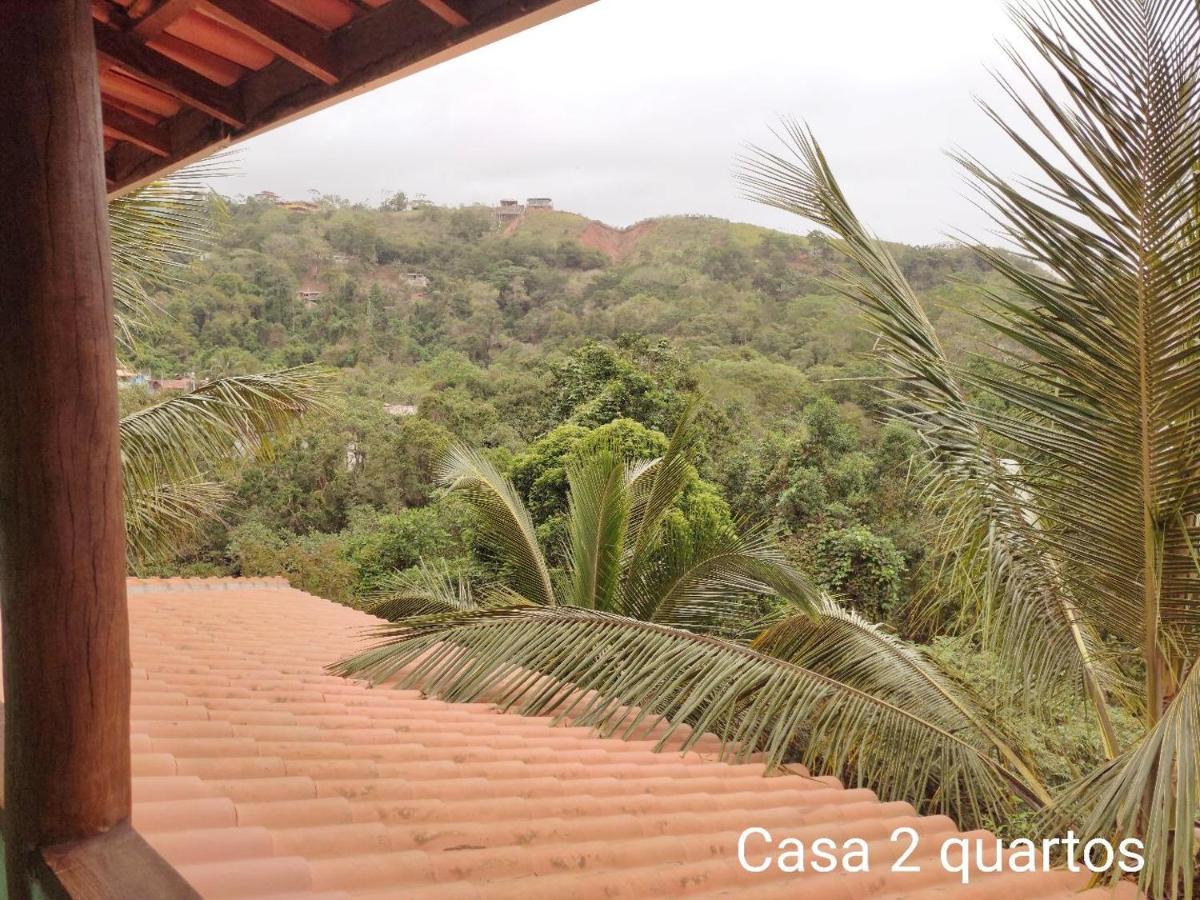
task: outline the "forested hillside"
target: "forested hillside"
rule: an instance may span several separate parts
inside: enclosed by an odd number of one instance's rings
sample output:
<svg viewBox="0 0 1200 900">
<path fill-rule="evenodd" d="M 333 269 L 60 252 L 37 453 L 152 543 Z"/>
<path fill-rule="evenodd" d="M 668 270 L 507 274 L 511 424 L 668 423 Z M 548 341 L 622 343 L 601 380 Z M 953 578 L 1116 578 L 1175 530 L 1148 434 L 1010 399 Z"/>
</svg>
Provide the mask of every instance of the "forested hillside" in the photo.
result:
<svg viewBox="0 0 1200 900">
<path fill-rule="evenodd" d="M 568 212 L 533 211 L 501 228 L 488 207 L 361 208 L 325 197 L 311 209 L 289 209 L 270 199 L 214 202 L 217 241 L 159 300 L 166 315 L 130 363 L 156 376 L 195 372 L 199 379 L 311 363 L 336 368 L 340 387 L 331 409 L 273 457 L 230 473 L 237 497 L 219 525 L 169 570 L 255 574 L 284 571 L 299 585 L 346 602 L 361 599 L 388 573 L 439 558 L 461 572 L 483 564 L 472 551 L 471 523 L 456 503 L 436 500 L 435 464 L 454 441 L 487 448 L 524 493 L 552 545 L 565 501 L 565 463 L 580 442 L 613 438 L 633 456 L 654 455 L 692 394 L 701 397 L 705 438 L 701 479 L 682 515 L 767 523 L 781 533 L 796 561 L 873 617 L 885 617 L 902 591 L 916 590 L 922 555 L 921 520 L 907 481 L 916 437 L 902 427 L 880 425 L 870 335 L 848 303 L 824 285 L 841 263 L 829 239 L 817 232 L 801 237 L 706 217 L 665 217 L 619 231 Z M 893 247 L 957 352 L 969 350 L 975 331 L 962 284 L 995 278 L 969 249 Z M 128 409 L 147 401 L 139 388 L 123 392 Z"/>
</svg>

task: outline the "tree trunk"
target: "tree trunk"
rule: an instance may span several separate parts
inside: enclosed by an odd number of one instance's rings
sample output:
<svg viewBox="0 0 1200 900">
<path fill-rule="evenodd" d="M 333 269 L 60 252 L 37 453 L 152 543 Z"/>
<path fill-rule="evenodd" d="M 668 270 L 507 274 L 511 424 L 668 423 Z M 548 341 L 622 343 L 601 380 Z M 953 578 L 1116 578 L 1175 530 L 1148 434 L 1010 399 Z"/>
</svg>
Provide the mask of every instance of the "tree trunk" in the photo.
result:
<svg viewBox="0 0 1200 900">
<path fill-rule="evenodd" d="M 2 610 L 5 707 L 5 839 L 10 897 L 25 898 L 39 848 L 100 834 L 128 818 L 130 810 L 129 694 L 130 681 L 109 245 L 99 96 L 89 0 L 6 0 L 0 4 L 0 86 L 0 331 L 0 606 Z"/>
</svg>

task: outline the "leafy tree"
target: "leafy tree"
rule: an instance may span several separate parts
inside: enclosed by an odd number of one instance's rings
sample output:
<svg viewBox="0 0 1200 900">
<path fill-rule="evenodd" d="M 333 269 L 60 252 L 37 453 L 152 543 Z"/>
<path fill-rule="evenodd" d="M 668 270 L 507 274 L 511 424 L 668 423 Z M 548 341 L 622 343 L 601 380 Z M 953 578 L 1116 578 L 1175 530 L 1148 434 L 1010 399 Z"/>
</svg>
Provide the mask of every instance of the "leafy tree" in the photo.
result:
<svg viewBox="0 0 1200 900">
<path fill-rule="evenodd" d="M 295 588 L 344 602 L 353 599 L 357 578 L 353 563 L 346 558 L 344 542 L 340 535 L 312 532 L 295 539 L 290 539 L 260 522 L 246 522 L 234 529 L 229 546 L 237 573 L 246 576 L 284 575 Z"/>
<path fill-rule="evenodd" d="M 359 517 L 352 516 L 346 555 L 355 568 L 359 583 L 365 585 L 375 584 L 383 574 L 416 566 L 422 559 L 445 556 L 452 543 L 451 535 L 437 507 L 424 507 L 403 510 L 397 513 L 378 515 L 368 508 L 362 510 Z"/>
<path fill-rule="evenodd" d="M 362 472 L 354 491 L 357 498 L 378 508 L 424 506 L 429 502 L 436 477 L 436 465 L 452 442 L 452 435 L 443 427 L 423 417 L 405 416 L 386 424 L 374 437 L 366 452 Z"/>
<path fill-rule="evenodd" d="M 905 561 L 890 539 L 874 534 L 863 525 L 826 531 L 816 543 L 814 571 L 819 572 L 821 584 L 835 595 L 848 598 L 850 607 L 872 620 L 879 621 L 888 618 L 892 610 L 899 602 L 902 576 L 905 568 Z"/>
<path fill-rule="evenodd" d="M 403 212 L 409 208 L 409 199 L 405 192 L 401 191 L 396 191 L 389 195 L 380 205 L 380 210 L 387 212 Z"/>
<path fill-rule="evenodd" d="M 670 431 L 696 385 L 685 361 L 665 342 L 654 344 L 630 337 L 620 349 L 591 341 L 573 353 L 554 373 L 551 415 L 555 421 L 565 420 L 591 428 L 619 418 L 628 418 L 660 431 Z"/>
</svg>

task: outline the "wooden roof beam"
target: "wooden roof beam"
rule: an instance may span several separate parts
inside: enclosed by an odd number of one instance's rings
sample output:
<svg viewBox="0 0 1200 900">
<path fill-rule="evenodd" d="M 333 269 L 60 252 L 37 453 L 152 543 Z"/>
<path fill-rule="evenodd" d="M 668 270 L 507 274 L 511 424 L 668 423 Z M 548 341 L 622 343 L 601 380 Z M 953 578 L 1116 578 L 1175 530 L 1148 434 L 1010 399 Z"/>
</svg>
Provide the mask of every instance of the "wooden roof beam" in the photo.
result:
<svg viewBox="0 0 1200 900">
<path fill-rule="evenodd" d="M 126 112 L 106 102 L 102 107 L 102 117 L 105 136 L 111 137 L 132 143 L 160 157 L 169 157 L 172 153 L 169 139 L 163 131 L 140 120 Z"/>
<path fill-rule="evenodd" d="M 327 85 L 337 84 L 339 75 L 332 46 L 324 33 L 265 0 L 198 0 L 195 8 L 253 40 Z"/>
<path fill-rule="evenodd" d="M 99 22 L 94 22 L 94 30 L 97 54 L 100 63 L 121 69 L 147 84 L 172 96 L 181 102 L 234 127 L 241 127 L 245 124 L 237 94 L 202 77 L 192 70 L 134 39 Z"/>
<path fill-rule="evenodd" d="M 137 20 L 132 30 L 142 41 L 151 41 L 163 33 L 171 24 L 191 10 L 195 4 L 195 0 L 163 0 L 159 5 Z"/>
<path fill-rule="evenodd" d="M 444 0 L 416 0 L 421 4 L 449 24 L 457 28 L 466 26 L 470 24 L 470 20 L 460 12 Z"/>
</svg>

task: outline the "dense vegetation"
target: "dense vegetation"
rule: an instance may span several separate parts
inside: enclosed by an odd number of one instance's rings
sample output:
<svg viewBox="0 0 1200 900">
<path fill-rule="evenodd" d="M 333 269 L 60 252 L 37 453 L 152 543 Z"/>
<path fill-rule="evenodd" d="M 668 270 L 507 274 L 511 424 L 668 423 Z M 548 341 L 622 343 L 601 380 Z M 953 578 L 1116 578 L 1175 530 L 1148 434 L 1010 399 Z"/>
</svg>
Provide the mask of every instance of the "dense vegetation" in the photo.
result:
<svg viewBox="0 0 1200 900">
<path fill-rule="evenodd" d="M 923 531 L 908 479 L 915 436 L 901 425 L 882 425 L 871 380 L 883 372 L 867 355 L 871 342 L 851 304 L 824 285 L 839 263 L 823 235 L 795 236 L 709 218 L 664 218 L 617 233 L 566 212 L 536 212 L 502 232 L 487 207 L 375 210 L 324 197 L 318 211 L 305 213 L 254 198 L 218 204 L 216 244 L 160 300 L 167 314 L 155 338 L 139 346 L 132 363 L 154 373 L 195 372 L 203 378 L 319 363 L 339 370 L 339 390 L 331 411 L 268 462 L 241 471 L 223 521 L 185 554 L 184 572 L 283 573 L 310 590 L 347 602 L 367 596 L 381 576 L 428 558 L 445 558 L 456 572 L 487 566 L 473 551 L 471 521 L 457 502 L 437 499 L 434 465 L 452 441 L 483 447 L 518 486 L 548 544 L 556 547 L 565 509 L 567 464 L 583 447 L 612 438 L 632 457 L 659 454 L 690 397 L 701 396 L 699 471 L 680 516 L 771 523 L 783 534 L 790 557 L 832 589 L 852 594 L 872 617 L 898 610 L 922 581 Z M 990 268 L 964 249 L 895 247 L 957 350 L 971 348 L 978 328 L 969 316 L 967 284 L 1000 284 Z M 428 287 L 404 284 L 410 271 L 428 277 Z M 145 401 L 136 388 L 124 392 L 130 409 Z"/>
</svg>

